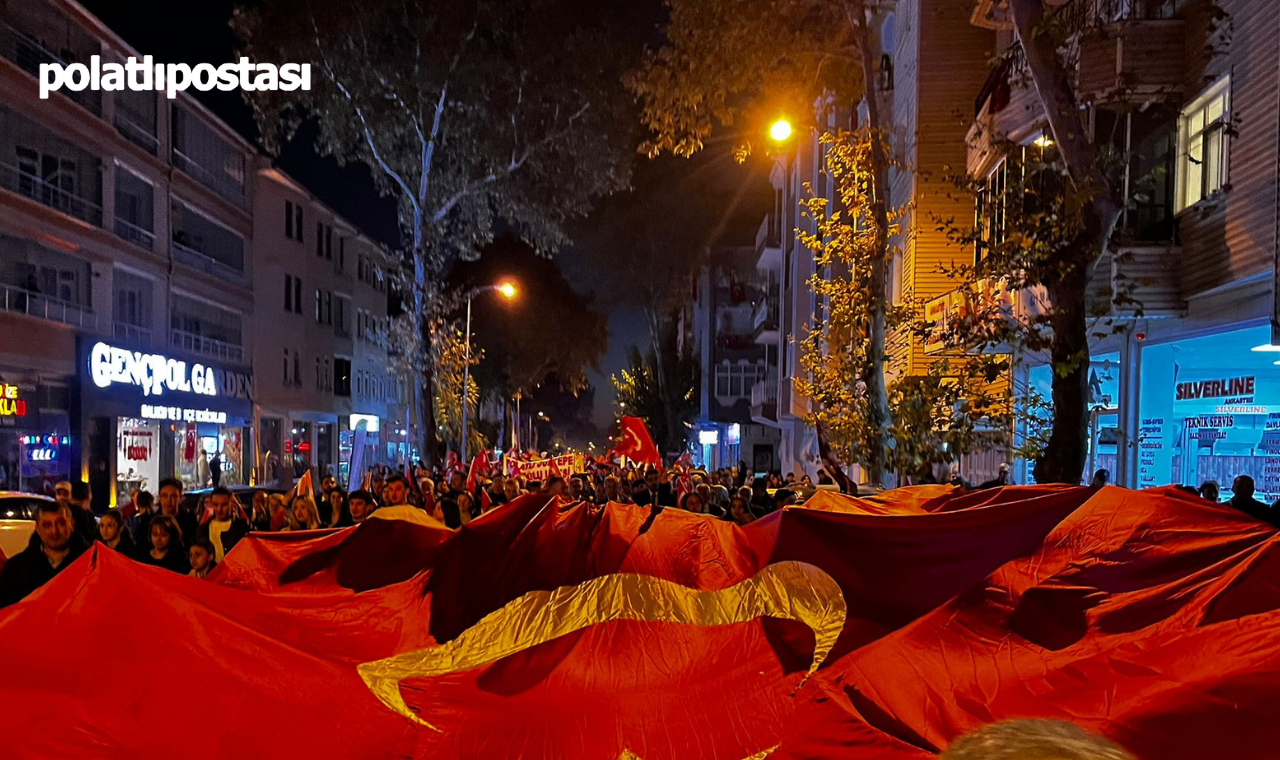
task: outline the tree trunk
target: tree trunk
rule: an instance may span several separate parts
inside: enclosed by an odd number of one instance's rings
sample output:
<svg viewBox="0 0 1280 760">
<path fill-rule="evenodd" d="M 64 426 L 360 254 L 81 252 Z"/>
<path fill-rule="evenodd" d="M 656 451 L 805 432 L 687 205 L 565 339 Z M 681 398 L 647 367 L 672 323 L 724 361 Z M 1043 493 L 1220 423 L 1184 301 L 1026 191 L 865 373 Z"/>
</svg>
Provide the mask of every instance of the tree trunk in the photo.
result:
<svg viewBox="0 0 1280 760">
<path fill-rule="evenodd" d="M 1010 0 L 1010 9 L 1028 67 L 1067 172 L 1077 191 L 1091 199 L 1082 208 L 1084 230 L 1064 253 L 1060 275 L 1044 283 L 1049 295 L 1053 335 L 1050 353 L 1054 372 L 1052 381 L 1053 425 L 1045 452 L 1034 468 L 1037 482 L 1081 483 L 1087 454 L 1089 356 L 1087 298 L 1089 276 L 1095 262 L 1105 253 L 1122 208 L 1122 198 L 1103 173 L 1095 144 L 1089 140 L 1070 78 L 1057 52 L 1056 43 L 1045 30 L 1043 0 Z"/>
<path fill-rule="evenodd" d="M 863 379 L 866 387 L 868 407 L 868 424 L 871 430 L 869 451 L 865 455 L 868 481 L 875 485 L 883 485 L 889 409 L 885 382 L 887 283 L 889 246 L 888 193 L 888 160 L 884 148 L 882 127 L 875 85 L 875 70 L 864 0 L 853 0 L 851 6 L 854 17 L 852 25 L 856 43 L 860 51 L 871 143 L 872 183 L 872 215 L 875 228 L 875 244 L 870 267 L 870 281 L 871 321 L 867 351 L 868 374 Z"/>
</svg>

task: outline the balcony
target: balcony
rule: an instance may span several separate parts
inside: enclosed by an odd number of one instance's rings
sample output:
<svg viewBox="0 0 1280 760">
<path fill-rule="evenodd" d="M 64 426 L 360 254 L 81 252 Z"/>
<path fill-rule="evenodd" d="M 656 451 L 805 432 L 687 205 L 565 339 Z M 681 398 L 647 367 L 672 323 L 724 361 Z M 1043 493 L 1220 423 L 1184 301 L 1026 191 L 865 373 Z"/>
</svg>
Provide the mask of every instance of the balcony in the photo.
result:
<svg viewBox="0 0 1280 760">
<path fill-rule="evenodd" d="M 217 259 L 210 255 L 173 240 L 171 246 L 173 259 L 177 262 L 200 270 L 219 278 L 240 281 L 244 280 L 244 272 Z"/>
<path fill-rule="evenodd" d="M 171 332 L 171 341 L 172 347 L 206 357 L 218 359 L 231 364 L 243 364 L 244 355 L 242 346 L 206 337 L 174 328 Z"/>
<path fill-rule="evenodd" d="M 1174 2 L 1145 2 L 1141 0 L 1071 0 L 1053 14 L 1067 38 L 1065 46 L 1068 61 L 1075 60 L 1077 92 L 1081 100 L 1098 104 L 1160 100 L 1179 100 L 1183 89 L 1183 75 L 1186 62 L 1184 21 L 1174 18 Z"/>
<path fill-rule="evenodd" d="M 37 202 L 60 211 L 95 226 L 101 226 L 103 218 L 102 210 L 100 206 L 73 193 L 45 181 L 39 177 L 22 171 L 10 164 L 0 164 L 0 188 L 22 195 Z"/>
<path fill-rule="evenodd" d="M 152 333 L 150 329 L 122 322 L 115 321 L 113 333 L 116 340 L 130 346 L 151 347 Z"/>
<path fill-rule="evenodd" d="M 778 343 L 780 339 L 779 320 L 779 303 L 778 290 L 774 288 L 757 304 L 753 313 L 753 334 L 754 342 L 758 345 L 773 345 Z"/>
<path fill-rule="evenodd" d="M 153 155 L 157 154 L 159 143 L 153 127 L 149 128 L 144 125 L 140 116 L 126 112 L 117 103 L 117 109 L 114 120 L 118 132 L 124 137 Z M 152 119 L 154 125 L 154 117 Z"/>
<path fill-rule="evenodd" d="M 764 217 L 756 234 L 757 269 L 769 271 L 780 271 L 783 265 L 783 261 L 780 224 L 772 213 Z"/>
<path fill-rule="evenodd" d="M 120 217 L 115 217 L 115 234 L 122 239 L 149 251 L 154 251 L 154 234 Z"/>
<path fill-rule="evenodd" d="M 751 416 L 754 422 L 761 424 L 776 425 L 778 421 L 777 409 L 778 405 L 778 375 L 771 371 L 764 379 L 757 382 L 751 387 Z"/>
<path fill-rule="evenodd" d="M 67 57 L 74 57 L 74 62 L 88 63 L 89 56 L 100 53 L 100 48 L 92 38 L 77 29 L 72 29 L 68 20 L 68 45 L 73 44 L 80 49 L 75 51 L 65 50 L 54 52 L 46 41 L 38 38 L 33 34 L 16 28 L 0 21 L 0 55 L 35 77 L 39 77 L 40 64 L 54 64 L 64 67 L 68 64 Z M 64 87 L 56 91 L 61 95 L 70 99 L 99 117 L 102 112 L 102 93 L 88 88 L 77 92 Z M 10 12 L 22 13 L 23 9 L 11 8 Z"/>
<path fill-rule="evenodd" d="M 93 311 L 75 304 L 9 285 L 0 285 L 0 310 L 60 323 L 87 330 L 96 330 L 97 322 Z"/>
</svg>

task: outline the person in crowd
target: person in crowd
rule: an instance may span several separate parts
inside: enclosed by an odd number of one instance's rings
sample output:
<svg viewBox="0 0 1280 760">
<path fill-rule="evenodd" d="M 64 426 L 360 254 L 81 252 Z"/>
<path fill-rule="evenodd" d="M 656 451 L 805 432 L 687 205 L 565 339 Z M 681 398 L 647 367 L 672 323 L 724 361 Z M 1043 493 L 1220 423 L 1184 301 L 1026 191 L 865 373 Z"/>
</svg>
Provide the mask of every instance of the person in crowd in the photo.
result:
<svg viewBox="0 0 1280 760">
<path fill-rule="evenodd" d="M 327 525 L 331 527 L 346 527 L 352 524 L 347 505 L 347 494 L 341 489 L 336 487 L 328 492 L 327 499 L 330 509 L 330 515 Z"/>
<path fill-rule="evenodd" d="M 506 478 L 500 473 L 494 475 L 486 487 L 488 493 L 491 506 L 496 507 L 507 503 L 509 500 L 506 495 L 505 488 Z"/>
<path fill-rule="evenodd" d="M 136 553 L 136 545 L 127 527 L 126 522 L 119 511 L 113 509 L 104 513 L 98 520 L 98 540 L 108 547 L 127 557 L 133 558 Z"/>
<path fill-rule="evenodd" d="M 387 507 L 400 506 L 411 506 L 409 498 L 410 488 L 407 479 L 401 474 L 397 473 L 392 475 L 386 480 L 383 492 L 383 498 L 379 501 Z"/>
<path fill-rule="evenodd" d="M 1108 470 L 1104 468 L 1096 470 L 1090 483 L 1091 488 L 1099 489 L 1105 487 L 1110 482 L 1110 474 Z"/>
<path fill-rule="evenodd" d="M 716 503 L 711 485 L 705 482 L 701 482 L 695 486 L 694 491 L 702 501 L 704 513 L 711 514 L 718 516 L 723 513 L 721 506 Z"/>
<path fill-rule="evenodd" d="M 517 498 L 521 495 L 520 483 L 515 477 L 510 477 L 505 480 L 503 488 L 505 503 L 509 503 Z"/>
<path fill-rule="evenodd" d="M 620 485 L 620 480 L 617 476 L 611 475 L 605 478 L 602 494 L 600 499 L 601 503 L 617 502 L 621 502 Z"/>
<path fill-rule="evenodd" d="M 797 483 L 796 476 L 794 472 L 789 472 L 785 477 L 782 485 L 786 488 L 790 488 L 794 487 Z"/>
<path fill-rule="evenodd" d="M 441 494 L 435 500 L 433 515 L 451 529 L 458 529 L 465 523 L 470 521 L 470 515 L 463 516 L 464 508 L 468 509 L 473 500 L 469 498 L 464 501 L 463 496 L 471 497 L 465 491 L 465 482 L 461 473 L 455 471 L 443 488 Z"/>
<path fill-rule="evenodd" d="M 941 754 L 938 760 L 1134 760 L 1133 756 L 1117 744 L 1066 721 L 1039 719 L 1016 719 L 987 724 L 957 739 Z"/>
<path fill-rule="evenodd" d="M 287 514 L 287 525 L 281 530 L 288 531 L 296 531 L 315 530 L 321 527 L 319 516 L 314 497 L 309 493 L 295 498 Z"/>
<path fill-rule="evenodd" d="M 1011 465 L 1002 462 L 999 466 L 996 478 L 986 481 L 978 486 L 979 489 L 987 489 L 1010 485 L 1013 485 Z"/>
<path fill-rule="evenodd" d="M 183 483 L 175 478 L 167 478 L 160 481 L 158 492 L 159 511 L 153 515 L 146 525 L 140 526 L 138 532 L 133 533 L 139 554 L 144 554 L 151 549 L 150 539 L 151 537 L 150 522 L 160 516 L 169 516 L 176 522 L 185 541 L 194 541 L 198 526 L 196 515 L 180 508 L 183 494 Z M 182 548 L 185 555 L 186 544 Z"/>
<path fill-rule="evenodd" d="M 750 500 L 752 509 L 758 516 L 762 516 L 775 510 L 774 498 L 768 492 L 768 481 L 763 477 L 757 477 L 753 480 L 750 492 Z"/>
<path fill-rule="evenodd" d="M 821 486 L 834 484 L 832 479 L 825 469 L 820 469 L 819 472 L 817 485 Z M 953 474 L 958 472 L 958 469 L 953 469 Z"/>
<path fill-rule="evenodd" d="M 251 531 L 266 531 L 270 529 L 269 493 L 262 491 L 258 491 L 254 493 L 248 516 Z"/>
<path fill-rule="evenodd" d="M 738 525 L 745 525 L 756 519 L 751 507 L 748 499 L 741 496 L 735 496 L 730 500 L 728 512 L 725 519 L 729 520 Z"/>
<path fill-rule="evenodd" d="M 68 504 L 75 522 L 75 529 L 86 545 L 90 545 L 97 539 L 97 526 L 92 507 L 92 498 L 89 484 L 78 480 L 71 484 L 71 492 Z"/>
<path fill-rule="evenodd" d="M 284 529 L 288 523 L 289 505 L 287 497 L 283 494 L 277 494 L 268 495 L 268 510 L 270 514 L 268 528 L 271 531 L 280 531 Z"/>
<path fill-rule="evenodd" d="M 656 504 L 665 507 L 677 507 L 677 494 L 671 482 L 671 474 L 669 470 L 660 473 L 651 468 L 646 474 L 646 483 Z"/>
<path fill-rule="evenodd" d="M 542 490 L 545 493 L 563 498 L 567 498 L 567 486 L 564 478 L 560 476 L 554 475 L 548 478 Z"/>
<path fill-rule="evenodd" d="M 49 581 L 83 554 L 89 546 L 76 530 L 74 517 L 69 505 L 57 501 L 51 502 L 40 501 L 37 506 L 35 532 L 26 549 L 10 558 L 0 568 L 0 609 L 16 603 Z"/>
<path fill-rule="evenodd" d="M 950 472 L 948 479 L 948 484 L 952 486 L 968 489 L 973 489 L 973 484 L 966 480 L 961 474 L 959 463 L 951 465 Z"/>
<path fill-rule="evenodd" d="M 1254 498 L 1255 490 L 1255 484 L 1253 478 L 1247 475 L 1240 475 L 1234 479 L 1232 490 L 1234 494 L 1228 503 L 1233 507 L 1260 520 L 1270 524 L 1280 526 L 1280 521 L 1276 512 L 1266 504 Z"/>
<path fill-rule="evenodd" d="M 213 513 L 211 519 L 199 528 L 196 541 L 206 541 L 212 546 L 214 563 L 220 563 L 236 544 L 251 531 L 251 526 L 243 518 L 240 513 L 239 505 L 230 490 L 224 487 L 213 488 L 208 498 L 208 504 Z"/>
<path fill-rule="evenodd" d="M 371 482 L 371 489 L 377 498 L 379 502 L 385 504 L 385 489 L 386 481 L 384 476 L 379 472 L 372 477 Z"/>
<path fill-rule="evenodd" d="M 479 516 L 479 511 L 474 498 L 470 493 L 463 491 L 457 494 L 457 506 L 460 526 L 468 524 L 473 519 Z"/>
<path fill-rule="evenodd" d="M 684 511 L 700 514 L 704 512 L 705 506 L 701 497 L 695 492 L 691 491 L 684 494 L 680 499 L 679 508 Z"/>
<path fill-rule="evenodd" d="M 70 506 L 72 489 L 72 485 L 70 481 L 60 481 L 55 485 L 54 492 L 54 496 L 56 501 L 65 506 Z"/>
<path fill-rule="evenodd" d="M 149 491 L 140 491 L 135 494 L 133 501 L 135 509 L 132 515 L 128 516 L 126 520 L 126 526 L 133 544 L 137 545 L 136 537 L 140 535 L 140 531 L 144 530 L 152 517 L 156 512 L 155 498 Z"/>
<path fill-rule="evenodd" d="M 202 538 L 193 543 L 188 553 L 190 568 L 189 576 L 204 579 L 212 569 L 218 564 L 215 558 L 216 547 L 208 540 Z"/>
<path fill-rule="evenodd" d="M 347 498 L 347 506 L 352 524 L 359 524 L 364 522 L 373 512 L 377 507 L 376 500 L 371 492 L 362 489 L 352 492 Z"/>
<path fill-rule="evenodd" d="M 653 495 L 650 491 L 645 480 L 640 479 L 633 482 L 631 494 L 633 503 L 638 506 L 651 506 L 654 504 Z"/>
<path fill-rule="evenodd" d="M 1207 500 L 1217 503 L 1220 499 L 1220 494 L 1218 482 L 1210 480 L 1203 483 L 1200 487 L 1198 492 L 1201 497 Z"/>
<path fill-rule="evenodd" d="M 184 539 L 177 520 L 171 516 L 163 513 L 154 517 L 150 522 L 150 548 L 145 551 L 140 551 L 137 557 L 139 562 L 163 568 L 184 575 L 190 572 L 191 568 L 184 547 Z"/>
<path fill-rule="evenodd" d="M 585 476 L 580 474 L 572 477 L 570 481 L 570 496 L 573 501 L 591 501 L 591 495 L 586 483 Z"/>
<path fill-rule="evenodd" d="M 798 496 L 794 491 L 788 488 L 784 488 L 776 491 L 774 495 L 774 499 L 775 509 L 781 509 L 784 507 L 793 505 L 798 502 Z"/>
</svg>

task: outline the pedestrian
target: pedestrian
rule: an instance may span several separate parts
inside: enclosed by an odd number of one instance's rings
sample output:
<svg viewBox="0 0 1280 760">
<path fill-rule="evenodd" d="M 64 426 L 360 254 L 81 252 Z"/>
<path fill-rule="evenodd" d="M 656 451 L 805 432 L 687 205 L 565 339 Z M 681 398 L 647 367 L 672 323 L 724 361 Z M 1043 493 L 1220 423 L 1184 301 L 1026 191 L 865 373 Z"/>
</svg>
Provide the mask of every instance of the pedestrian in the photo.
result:
<svg viewBox="0 0 1280 760">
<path fill-rule="evenodd" d="M 1110 472 L 1106 469 L 1098 469 L 1094 474 L 1089 487 L 1097 489 L 1105 487 L 1110 482 Z"/>
<path fill-rule="evenodd" d="M 42 501 L 37 502 L 35 533 L 27 548 L 10 558 L 0 568 L 0 609 L 16 603 L 49 581 L 87 551 L 88 545 L 76 530 L 74 517 L 67 504 Z"/>
<path fill-rule="evenodd" d="M 329 527 L 349 527 L 352 523 L 346 502 L 347 497 L 343 490 L 336 487 L 328 492 L 326 499 L 329 506 L 330 517 L 327 523 Z"/>
<path fill-rule="evenodd" d="M 147 491 L 140 491 L 134 496 L 133 503 L 135 508 L 134 513 L 126 519 L 126 526 L 131 537 L 136 537 L 140 535 L 140 531 L 144 530 L 156 511 L 155 495 Z M 136 549 L 137 540 L 133 538 Z"/>
<path fill-rule="evenodd" d="M 71 490 L 69 504 L 75 523 L 76 530 L 84 542 L 86 546 L 90 545 L 97 539 L 97 526 L 92 507 L 92 498 L 89 484 L 78 480 L 71 484 Z"/>
<path fill-rule="evenodd" d="M 1116 744 L 1065 721 L 1037 719 L 1022 719 L 989 723 L 957 739 L 941 755 L 937 760 L 1134 760 L 1133 756 Z"/>
<path fill-rule="evenodd" d="M 249 523 L 241 516 L 239 506 L 230 490 L 224 487 L 218 487 L 213 489 L 208 498 L 208 504 L 212 511 L 212 518 L 199 528 L 195 540 L 208 542 L 212 548 L 214 563 L 222 562 L 227 554 L 251 529 Z"/>
<path fill-rule="evenodd" d="M 288 525 L 289 504 L 285 494 L 274 493 L 268 497 L 268 509 L 270 514 L 269 523 L 269 530 L 274 531 L 281 531 Z"/>
<path fill-rule="evenodd" d="M 505 503 L 509 503 L 517 498 L 521 495 L 520 483 L 516 478 L 510 477 L 505 480 L 503 488 Z"/>
<path fill-rule="evenodd" d="M 163 568 L 184 575 L 190 573 L 191 567 L 184 548 L 184 539 L 178 523 L 171 515 L 159 514 L 150 521 L 150 549 L 139 554 L 137 558 L 139 562 Z"/>
<path fill-rule="evenodd" d="M 979 489 L 986 489 L 1000 487 L 1014 484 L 1012 480 L 1010 464 L 1002 463 L 999 466 L 996 478 L 986 481 L 978 486 Z"/>
<path fill-rule="evenodd" d="M 704 513 L 704 505 L 701 497 L 695 492 L 689 492 L 682 495 L 680 501 L 679 508 L 684 511 L 699 514 Z"/>
<path fill-rule="evenodd" d="M 204 579 L 217 563 L 214 557 L 215 548 L 207 539 L 199 539 L 193 544 L 188 553 L 190 568 L 189 576 Z"/>
<path fill-rule="evenodd" d="M 566 498 L 567 486 L 564 477 L 553 475 L 547 479 L 546 484 L 543 489 L 543 492 L 553 496 L 557 496 L 562 498 Z"/>
<path fill-rule="evenodd" d="M 774 499 L 775 509 L 779 509 L 796 504 L 798 500 L 798 496 L 795 492 L 787 488 L 783 488 L 776 491 L 774 495 Z"/>
<path fill-rule="evenodd" d="M 728 512 L 726 518 L 731 521 L 740 526 L 748 524 L 755 519 L 755 515 L 751 509 L 750 502 L 745 498 L 741 496 L 735 496 L 730 501 Z"/>
<path fill-rule="evenodd" d="M 294 499 L 290 508 L 287 513 L 287 525 L 281 530 L 288 531 L 296 531 L 315 530 L 321 527 L 318 513 L 314 497 L 308 493 Z"/>
<path fill-rule="evenodd" d="M 1233 496 L 1228 503 L 1233 507 L 1261 521 L 1274 525 L 1280 524 L 1275 513 L 1270 506 L 1254 498 L 1255 488 L 1254 480 L 1249 475 L 1240 475 L 1234 480 L 1232 488 Z"/>
<path fill-rule="evenodd" d="M 402 506 L 411 506 L 409 499 L 409 483 L 402 474 L 397 473 L 390 476 L 385 482 L 383 490 L 383 498 L 379 501 L 387 507 Z"/>
<path fill-rule="evenodd" d="M 1218 482 L 1210 480 L 1203 483 L 1199 489 L 1199 495 L 1205 499 L 1217 503 L 1220 499 L 1220 494 Z"/>
<path fill-rule="evenodd" d="M 194 541 L 198 526 L 198 521 L 192 512 L 181 509 L 184 488 L 182 482 L 174 478 L 167 478 L 160 481 L 158 491 L 159 511 L 152 515 L 147 525 L 141 526 L 134 536 L 140 555 L 151 550 L 151 532 L 149 523 L 159 516 L 167 516 L 173 519 L 178 526 L 183 539 L 188 542 Z M 184 554 L 188 544 L 184 544 L 182 548 Z"/>
<path fill-rule="evenodd" d="M 133 558 L 136 554 L 136 545 L 126 526 L 126 522 L 118 510 L 113 509 L 104 513 L 98 520 L 98 540 L 109 548 L 127 557 Z"/>
<path fill-rule="evenodd" d="M 357 525 L 364 522 L 373 512 L 377 507 L 376 500 L 371 492 L 364 490 L 358 490 L 352 492 L 347 499 L 348 510 L 352 524 Z"/>
<path fill-rule="evenodd" d="M 756 477 L 752 483 L 750 491 L 750 500 L 752 511 L 760 517 L 775 510 L 774 498 L 768 493 L 768 481 L 763 477 Z"/>
<path fill-rule="evenodd" d="M 210 483 L 213 488 L 217 488 L 221 486 L 222 469 L 222 452 L 219 450 L 214 452 L 209 461 Z"/>
</svg>

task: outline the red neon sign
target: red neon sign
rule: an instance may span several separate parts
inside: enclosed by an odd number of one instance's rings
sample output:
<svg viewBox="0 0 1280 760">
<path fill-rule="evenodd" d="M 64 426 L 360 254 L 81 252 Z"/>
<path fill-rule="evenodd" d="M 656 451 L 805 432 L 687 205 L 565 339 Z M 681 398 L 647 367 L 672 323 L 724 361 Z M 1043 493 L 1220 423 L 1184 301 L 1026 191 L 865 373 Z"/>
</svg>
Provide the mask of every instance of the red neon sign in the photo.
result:
<svg viewBox="0 0 1280 760">
<path fill-rule="evenodd" d="M 27 410 L 25 400 L 18 397 L 20 392 L 17 386 L 5 384 L 0 386 L 0 416 L 6 416 L 21 417 L 26 416 Z"/>
</svg>

